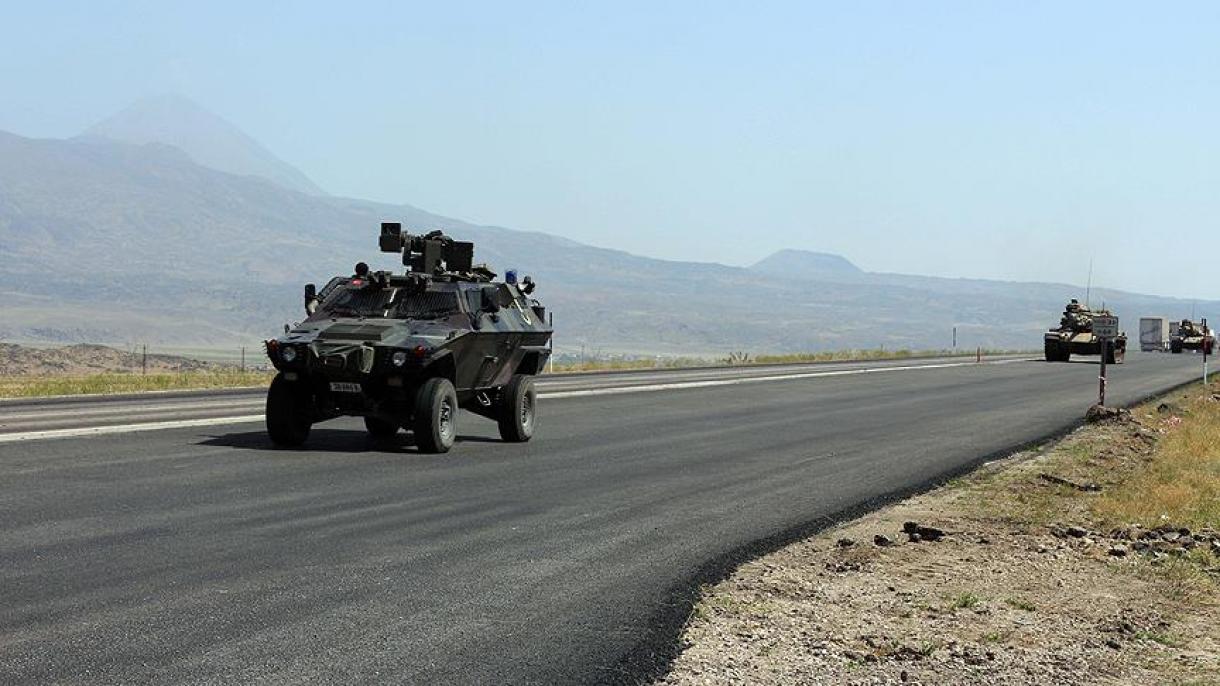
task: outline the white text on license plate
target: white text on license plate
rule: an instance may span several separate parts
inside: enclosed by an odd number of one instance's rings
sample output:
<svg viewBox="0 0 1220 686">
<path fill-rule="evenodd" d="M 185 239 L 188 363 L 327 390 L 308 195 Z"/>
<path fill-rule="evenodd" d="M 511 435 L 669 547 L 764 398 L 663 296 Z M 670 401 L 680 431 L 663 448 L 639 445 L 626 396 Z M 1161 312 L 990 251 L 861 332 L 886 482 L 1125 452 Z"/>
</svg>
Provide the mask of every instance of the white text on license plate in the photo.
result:
<svg viewBox="0 0 1220 686">
<path fill-rule="evenodd" d="M 330 391 L 337 392 L 359 393 L 362 391 L 361 384 L 349 382 L 330 382 Z"/>
</svg>

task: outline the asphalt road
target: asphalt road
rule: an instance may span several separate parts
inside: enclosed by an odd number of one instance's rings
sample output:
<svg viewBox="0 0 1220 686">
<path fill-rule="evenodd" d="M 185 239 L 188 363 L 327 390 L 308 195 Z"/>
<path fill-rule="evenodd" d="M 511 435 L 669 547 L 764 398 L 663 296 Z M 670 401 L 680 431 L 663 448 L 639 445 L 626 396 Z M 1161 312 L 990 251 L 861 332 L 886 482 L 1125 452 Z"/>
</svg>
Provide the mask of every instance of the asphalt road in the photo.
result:
<svg viewBox="0 0 1220 686">
<path fill-rule="evenodd" d="M 1096 396 L 1097 364 L 1014 361 L 985 365 L 933 362 L 589 376 L 549 380 L 543 384 L 539 433 L 529 445 L 500 444 L 493 423 L 467 414 L 460 425 L 461 441 L 448 456 L 418 455 L 407 437 L 389 447 L 369 442 L 358 419 L 319 425 L 306 451 L 272 450 L 258 423 L 229 421 L 258 414 L 259 398 L 247 395 L 0 405 L 0 683 L 224 683 L 247 682 L 565 683 L 631 680 L 673 636 L 686 589 L 759 541 L 820 525 L 833 517 L 954 473 L 997 453 L 1071 427 Z M 1193 379 L 1199 370 L 1197 356 L 1134 355 L 1111 372 L 1111 400 L 1129 402 Z M 152 421 L 172 428 L 132 431 Z"/>
</svg>

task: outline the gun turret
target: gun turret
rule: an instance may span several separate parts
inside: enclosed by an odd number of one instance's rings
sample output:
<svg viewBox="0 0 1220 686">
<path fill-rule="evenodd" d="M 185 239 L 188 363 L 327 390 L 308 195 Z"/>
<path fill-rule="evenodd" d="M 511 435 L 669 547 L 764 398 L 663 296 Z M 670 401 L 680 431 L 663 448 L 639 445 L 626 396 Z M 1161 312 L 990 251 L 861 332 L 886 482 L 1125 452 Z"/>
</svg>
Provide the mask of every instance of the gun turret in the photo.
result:
<svg viewBox="0 0 1220 686">
<path fill-rule="evenodd" d="M 413 235 L 402 231 L 401 222 L 381 222 L 380 249 L 384 252 L 401 252 L 403 263 L 412 272 L 430 275 L 454 274 L 459 275 L 469 274 L 474 271 L 473 258 L 473 243 L 469 242 L 455 241 L 438 230 L 422 235 Z"/>
</svg>

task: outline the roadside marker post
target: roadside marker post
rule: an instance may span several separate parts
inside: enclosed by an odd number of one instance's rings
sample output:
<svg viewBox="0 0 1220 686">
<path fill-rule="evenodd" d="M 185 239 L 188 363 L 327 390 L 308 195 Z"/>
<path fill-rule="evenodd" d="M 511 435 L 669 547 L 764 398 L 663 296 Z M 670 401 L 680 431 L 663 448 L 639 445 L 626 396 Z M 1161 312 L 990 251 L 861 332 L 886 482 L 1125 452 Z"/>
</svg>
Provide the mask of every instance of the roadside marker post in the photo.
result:
<svg viewBox="0 0 1220 686">
<path fill-rule="evenodd" d="M 1201 323 L 1204 335 L 1204 342 L 1202 347 L 1203 355 L 1203 383 L 1205 387 L 1208 382 L 1208 359 L 1209 346 L 1207 345 L 1206 336 L 1208 332 L 1207 319 L 1203 317 Z"/>
<path fill-rule="evenodd" d="M 1103 350 L 1101 358 L 1101 363 L 1099 381 L 1099 405 L 1105 407 L 1105 397 L 1107 377 L 1106 349 L 1108 346 L 1108 339 L 1102 339 Z"/>
<path fill-rule="evenodd" d="M 1099 405 L 1105 407 L 1105 397 L 1107 381 L 1107 358 L 1114 340 L 1118 335 L 1118 318 L 1113 316 L 1098 316 L 1093 318 L 1093 331 L 1100 341 L 1101 345 L 1101 363 L 1099 381 Z"/>
</svg>

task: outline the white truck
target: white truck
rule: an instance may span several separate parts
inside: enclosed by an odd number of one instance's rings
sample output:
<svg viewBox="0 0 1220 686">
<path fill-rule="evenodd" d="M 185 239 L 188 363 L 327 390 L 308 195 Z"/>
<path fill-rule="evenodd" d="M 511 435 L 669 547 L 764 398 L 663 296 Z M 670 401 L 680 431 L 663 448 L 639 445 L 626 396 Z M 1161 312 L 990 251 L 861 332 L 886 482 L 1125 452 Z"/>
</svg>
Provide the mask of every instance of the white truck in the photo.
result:
<svg viewBox="0 0 1220 686">
<path fill-rule="evenodd" d="M 1164 317 L 1141 317 L 1139 321 L 1139 337 L 1140 351 L 1145 352 L 1155 351 L 1162 352 L 1167 351 L 1169 344 L 1169 320 Z"/>
</svg>

